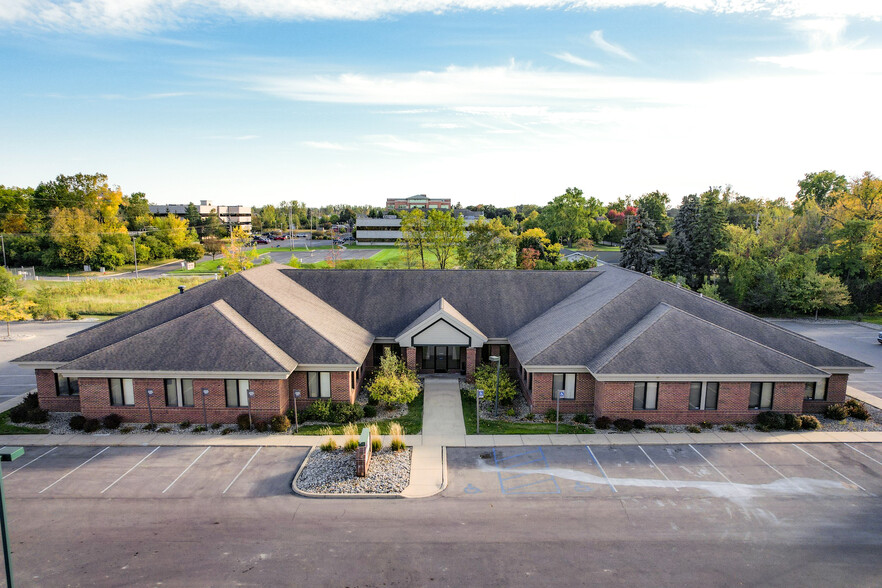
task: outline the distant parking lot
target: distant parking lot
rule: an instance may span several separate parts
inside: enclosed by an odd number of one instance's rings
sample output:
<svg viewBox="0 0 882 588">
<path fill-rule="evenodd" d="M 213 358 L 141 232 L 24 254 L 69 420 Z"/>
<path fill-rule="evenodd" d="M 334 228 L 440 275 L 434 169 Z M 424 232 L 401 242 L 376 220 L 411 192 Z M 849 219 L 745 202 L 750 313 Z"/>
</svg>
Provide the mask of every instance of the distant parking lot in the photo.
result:
<svg viewBox="0 0 882 588">
<path fill-rule="evenodd" d="M 271 258 L 274 262 L 286 264 L 290 259 L 292 255 L 296 256 L 301 263 L 316 263 L 328 260 L 329 250 L 328 246 L 323 248 L 310 251 L 297 251 L 293 252 L 281 251 L 270 251 L 264 254 Z M 367 259 L 379 252 L 379 250 L 369 249 L 359 249 L 355 250 L 341 249 L 338 252 L 338 260 L 344 260 Z"/>
<path fill-rule="evenodd" d="M 812 496 L 877 496 L 882 494 L 882 444 L 863 443 L 796 444 L 759 444 L 613 446 L 603 445 L 528 447 L 467 448 L 448 449 L 449 484 L 444 494 L 453 497 L 564 497 L 568 496 L 669 498 L 694 496 L 741 500 L 755 498 Z"/>
<path fill-rule="evenodd" d="M 25 447 L 25 456 L 3 466 L 3 480 L 7 496 L 14 498 L 53 497 L 78 498 L 130 498 L 197 497 L 211 498 L 276 496 L 290 494 L 292 478 L 307 452 L 307 448 L 275 447 L 165 447 L 132 446 L 128 447 L 55 446 L 51 447 Z"/>
</svg>

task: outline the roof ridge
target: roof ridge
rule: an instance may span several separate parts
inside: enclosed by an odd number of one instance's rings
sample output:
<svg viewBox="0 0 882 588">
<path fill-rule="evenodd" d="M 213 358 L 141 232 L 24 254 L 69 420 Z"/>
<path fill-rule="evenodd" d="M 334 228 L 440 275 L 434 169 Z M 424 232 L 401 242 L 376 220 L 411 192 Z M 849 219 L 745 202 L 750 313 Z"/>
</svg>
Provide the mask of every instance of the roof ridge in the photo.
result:
<svg viewBox="0 0 882 588">
<path fill-rule="evenodd" d="M 656 323 L 671 310 L 675 308 L 665 302 L 660 302 L 647 313 L 623 334 L 589 361 L 589 363 L 596 359 L 601 362 L 596 365 L 592 366 L 592 371 L 598 371 L 633 344 L 637 340 L 637 336 L 644 332 Z"/>
<path fill-rule="evenodd" d="M 227 302 L 223 299 L 219 299 L 210 305 L 222 315 L 228 322 L 259 347 L 277 363 L 282 367 L 286 369 L 294 370 L 299 363 L 262 333 Z M 245 325 L 239 324 L 240 320 Z"/>
</svg>

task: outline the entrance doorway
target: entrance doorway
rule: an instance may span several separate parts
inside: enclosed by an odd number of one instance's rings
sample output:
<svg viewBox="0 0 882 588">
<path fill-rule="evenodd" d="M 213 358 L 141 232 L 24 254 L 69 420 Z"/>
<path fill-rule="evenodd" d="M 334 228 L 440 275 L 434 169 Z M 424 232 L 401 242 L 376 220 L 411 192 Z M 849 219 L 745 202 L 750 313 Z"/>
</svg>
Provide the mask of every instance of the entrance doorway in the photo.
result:
<svg viewBox="0 0 882 588">
<path fill-rule="evenodd" d="M 421 346 L 422 354 L 421 367 L 425 370 L 431 370 L 436 373 L 461 372 L 463 368 L 462 359 L 464 354 L 461 347 L 457 346 Z"/>
</svg>

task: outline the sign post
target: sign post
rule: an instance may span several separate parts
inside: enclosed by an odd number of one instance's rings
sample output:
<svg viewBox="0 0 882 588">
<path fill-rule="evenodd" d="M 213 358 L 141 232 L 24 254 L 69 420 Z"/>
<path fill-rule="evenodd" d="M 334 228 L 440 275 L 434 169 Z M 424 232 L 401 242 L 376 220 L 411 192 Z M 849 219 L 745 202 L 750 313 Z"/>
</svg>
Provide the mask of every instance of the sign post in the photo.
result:
<svg viewBox="0 0 882 588">
<path fill-rule="evenodd" d="M 294 390 L 294 405 L 295 427 L 295 432 L 299 432 L 299 422 L 297 404 L 297 398 L 299 398 L 301 394 L 301 390 Z"/>
<path fill-rule="evenodd" d="M 480 432 L 480 401 L 484 396 L 484 389 L 478 389 L 476 396 L 476 433 L 479 434 Z"/>
<path fill-rule="evenodd" d="M 249 425 L 249 430 L 253 429 L 252 412 L 251 403 L 252 405 L 252 399 L 255 395 L 252 389 L 247 390 L 248 399 L 248 403 Z"/>
<path fill-rule="evenodd" d="M 206 388 L 202 388 L 203 402 L 203 409 L 204 423 L 206 431 L 208 431 L 207 414 L 206 406 L 207 396 L 209 394 L 209 390 Z"/>
<path fill-rule="evenodd" d="M 559 412 L 560 403 L 560 399 L 565 396 L 565 390 L 559 390 L 558 393 L 556 403 L 557 404 L 556 411 L 556 433 L 559 433 L 559 418 L 560 410 Z"/>
<path fill-rule="evenodd" d="M 501 360 L 500 356 L 490 356 L 489 359 L 491 362 L 495 362 L 497 366 L 496 375 L 496 390 L 494 400 L 494 418 L 498 418 L 498 412 L 499 400 L 498 396 L 499 392 L 499 386 L 500 370 Z"/>
<path fill-rule="evenodd" d="M 11 554 L 8 529 L 6 517 L 5 500 L 4 492 L 2 482 L 2 470 L 0 470 L 0 533 L 2 533 L 2 537 L 7 588 L 14 588 L 14 584 L 11 559 Z M 24 449 L 21 447 L 8 447 L 0 450 L 0 462 L 10 462 L 24 455 Z"/>
<path fill-rule="evenodd" d="M 152 413 L 151 398 L 154 393 L 153 389 L 146 389 L 147 398 L 150 427 L 152 428 L 154 424 Z"/>
</svg>

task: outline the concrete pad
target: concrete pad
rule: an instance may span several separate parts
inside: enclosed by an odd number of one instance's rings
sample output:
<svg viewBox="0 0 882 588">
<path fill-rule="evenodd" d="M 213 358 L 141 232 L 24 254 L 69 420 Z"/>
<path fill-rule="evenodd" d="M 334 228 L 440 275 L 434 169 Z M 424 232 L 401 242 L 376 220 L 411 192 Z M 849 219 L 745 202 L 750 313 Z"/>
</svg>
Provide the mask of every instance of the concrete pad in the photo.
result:
<svg viewBox="0 0 882 588">
<path fill-rule="evenodd" d="M 576 437 L 579 443 L 584 445 L 588 445 L 597 440 L 603 439 L 603 435 L 593 434 L 577 434 Z"/>
<path fill-rule="evenodd" d="M 423 444 L 423 435 L 407 435 L 407 434 L 403 436 L 406 445 L 411 447 L 415 447 Z M 389 441 L 385 438 L 389 436 L 384 436 L 384 444 L 388 444 Z"/>
<path fill-rule="evenodd" d="M 423 435 L 421 445 L 428 446 L 465 446 L 465 435 L 451 435 Z M 492 443 L 492 436 L 486 436 L 491 440 L 487 443 Z"/>
<path fill-rule="evenodd" d="M 567 445 L 582 444 L 578 440 L 576 434 L 549 434 L 548 436 L 553 446 L 554 445 Z"/>
<path fill-rule="evenodd" d="M 692 438 L 690 437 L 688 433 L 659 433 L 659 436 L 668 444 L 687 444 L 692 442 Z"/>
<path fill-rule="evenodd" d="M 660 445 L 667 444 L 667 441 L 660 434 L 654 433 L 650 435 L 643 435 L 635 436 L 638 445 Z"/>
<path fill-rule="evenodd" d="M 524 444 L 521 435 L 493 435 L 493 442 L 494 446 L 520 446 Z"/>
<path fill-rule="evenodd" d="M 769 434 L 777 441 L 787 443 L 797 443 L 806 442 L 809 440 L 800 433 L 795 431 L 774 431 Z"/>
<path fill-rule="evenodd" d="M 545 434 L 522 434 L 521 437 L 525 445 L 551 445 L 551 440 L 549 435 Z"/>
<path fill-rule="evenodd" d="M 743 434 L 748 439 L 750 443 L 772 443 L 779 442 L 777 439 L 768 433 L 766 433 L 750 430 L 752 431 L 744 431 Z"/>
<path fill-rule="evenodd" d="M 424 381 L 424 401 L 422 430 L 423 436 L 447 436 L 466 435 L 460 395 L 459 384 L 457 379 L 426 377 Z"/>
<path fill-rule="evenodd" d="M 108 443 L 118 446 L 143 446 L 158 445 L 161 443 L 154 443 L 155 439 L 157 435 L 153 433 L 132 433 L 134 434 L 122 435 L 117 435 L 112 441 L 107 437 Z"/>
<path fill-rule="evenodd" d="M 492 435 L 466 435 L 464 445 L 447 445 L 450 446 L 480 447 L 490 447 L 494 446 L 494 439 Z"/>
<path fill-rule="evenodd" d="M 719 431 L 714 434 L 719 438 L 721 442 L 726 443 L 746 443 L 750 441 L 741 431 L 733 432 Z"/>
<path fill-rule="evenodd" d="M 852 433 L 857 437 L 863 442 L 873 442 L 882 443 L 882 432 L 876 431 L 871 432 L 858 432 Z"/>
<path fill-rule="evenodd" d="M 591 440 L 584 444 L 589 445 L 598 445 L 605 446 L 610 444 L 610 442 L 607 434 L 595 434 L 586 436 Z M 586 435 L 581 435 L 584 437 Z"/>
<path fill-rule="evenodd" d="M 630 433 L 619 433 L 615 434 L 606 435 L 610 445 L 636 445 L 637 441 L 635 437 Z"/>
</svg>

